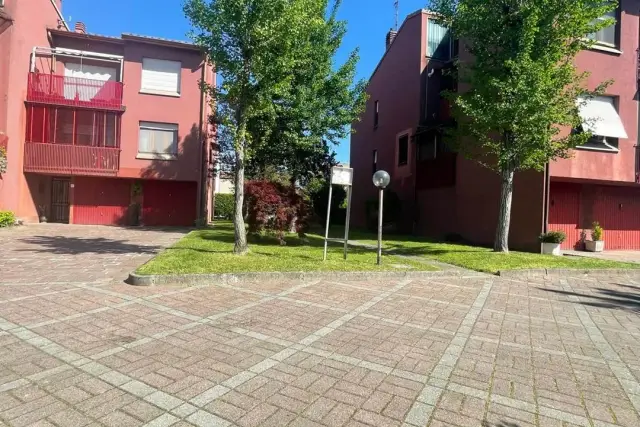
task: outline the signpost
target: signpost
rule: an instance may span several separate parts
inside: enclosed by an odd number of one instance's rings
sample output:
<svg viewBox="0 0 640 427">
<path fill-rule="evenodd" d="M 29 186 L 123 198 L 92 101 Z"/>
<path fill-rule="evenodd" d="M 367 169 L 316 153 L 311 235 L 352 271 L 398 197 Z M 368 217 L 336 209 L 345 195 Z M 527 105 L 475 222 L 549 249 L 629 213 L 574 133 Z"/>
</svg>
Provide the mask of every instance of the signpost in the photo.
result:
<svg viewBox="0 0 640 427">
<path fill-rule="evenodd" d="M 325 236 L 324 243 L 323 261 L 326 261 L 327 257 L 328 242 L 331 241 L 343 242 L 344 248 L 344 259 L 347 259 L 348 240 L 351 205 L 352 186 L 353 178 L 353 168 L 337 167 L 332 167 L 328 201 Z M 339 185 L 347 188 L 347 208 L 345 226 L 345 232 L 344 239 L 329 239 L 329 232 L 331 207 L 333 188 L 334 185 Z"/>
</svg>

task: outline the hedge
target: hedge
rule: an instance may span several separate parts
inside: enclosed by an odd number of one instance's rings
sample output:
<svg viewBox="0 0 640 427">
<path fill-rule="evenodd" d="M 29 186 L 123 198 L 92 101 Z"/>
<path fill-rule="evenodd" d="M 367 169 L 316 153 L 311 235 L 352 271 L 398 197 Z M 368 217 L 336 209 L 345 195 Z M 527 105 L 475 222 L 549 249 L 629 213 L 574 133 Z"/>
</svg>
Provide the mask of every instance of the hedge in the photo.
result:
<svg viewBox="0 0 640 427">
<path fill-rule="evenodd" d="M 216 217 L 225 219 L 229 220 L 233 219 L 234 209 L 234 194 L 215 194 L 215 207 L 214 214 Z"/>
</svg>

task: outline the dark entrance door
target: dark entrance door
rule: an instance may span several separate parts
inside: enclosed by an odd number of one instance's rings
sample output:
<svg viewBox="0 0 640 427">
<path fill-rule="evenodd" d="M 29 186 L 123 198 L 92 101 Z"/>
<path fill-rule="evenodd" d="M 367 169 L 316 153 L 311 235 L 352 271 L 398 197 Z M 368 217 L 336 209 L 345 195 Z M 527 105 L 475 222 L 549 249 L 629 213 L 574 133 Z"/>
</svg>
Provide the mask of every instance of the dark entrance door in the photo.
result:
<svg viewBox="0 0 640 427">
<path fill-rule="evenodd" d="M 60 223 L 69 223 L 70 204 L 69 200 L 70 184 L 69 179 L 58 179 L 54 178 L 52 182 L 51 216 L 50 221 Z"/>
</svg>

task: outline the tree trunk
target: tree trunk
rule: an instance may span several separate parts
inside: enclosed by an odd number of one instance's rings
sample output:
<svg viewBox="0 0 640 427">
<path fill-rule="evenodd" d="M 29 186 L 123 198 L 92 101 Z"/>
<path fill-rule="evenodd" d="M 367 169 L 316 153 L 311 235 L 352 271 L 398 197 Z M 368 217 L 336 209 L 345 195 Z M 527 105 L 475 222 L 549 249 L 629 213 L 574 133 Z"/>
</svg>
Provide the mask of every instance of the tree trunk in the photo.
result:
<svg viewBox="0 0 640 427">
<path fill-rule="evenodd" d="M 499 215 L 494 244 L 494 250 L 497 252 L 509 253 L 508 242 L 510 223 L 513 192 L 513 188 L 514 172 L 513 168 L 507 168 L 501 171 L 501 193 L 499 209 Z"/>
<path fill-rule="evenodd" d="M 235 180 L 235 195 L 234 218 L 234 226 L 235 240 L 234 253 L 240 255 L 246 254 L 248 250 L 247 238 L 243 212 L 244 212 L 244 168 L 245 146 L 245 133 L 243 125 L 239 125 L 239 141 L 236 145 Z"/>
</svg>

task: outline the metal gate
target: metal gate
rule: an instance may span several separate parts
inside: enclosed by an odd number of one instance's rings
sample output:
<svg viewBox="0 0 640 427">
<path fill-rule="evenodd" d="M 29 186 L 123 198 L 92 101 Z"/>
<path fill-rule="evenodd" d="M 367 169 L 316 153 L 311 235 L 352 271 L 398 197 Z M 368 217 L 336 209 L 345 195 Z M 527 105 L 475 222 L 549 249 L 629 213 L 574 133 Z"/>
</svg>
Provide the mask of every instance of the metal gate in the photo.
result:
<svg viewBox="0 0 640 427">
<path fill-rule="evenodd" d="M 69 223 L 70 203 L 69 197 L 70 187 L 70 183 L 69 179 L 60 179 L 54 178 L 52 181 L 51 214 L 50 222 Z"/>
</svg>

